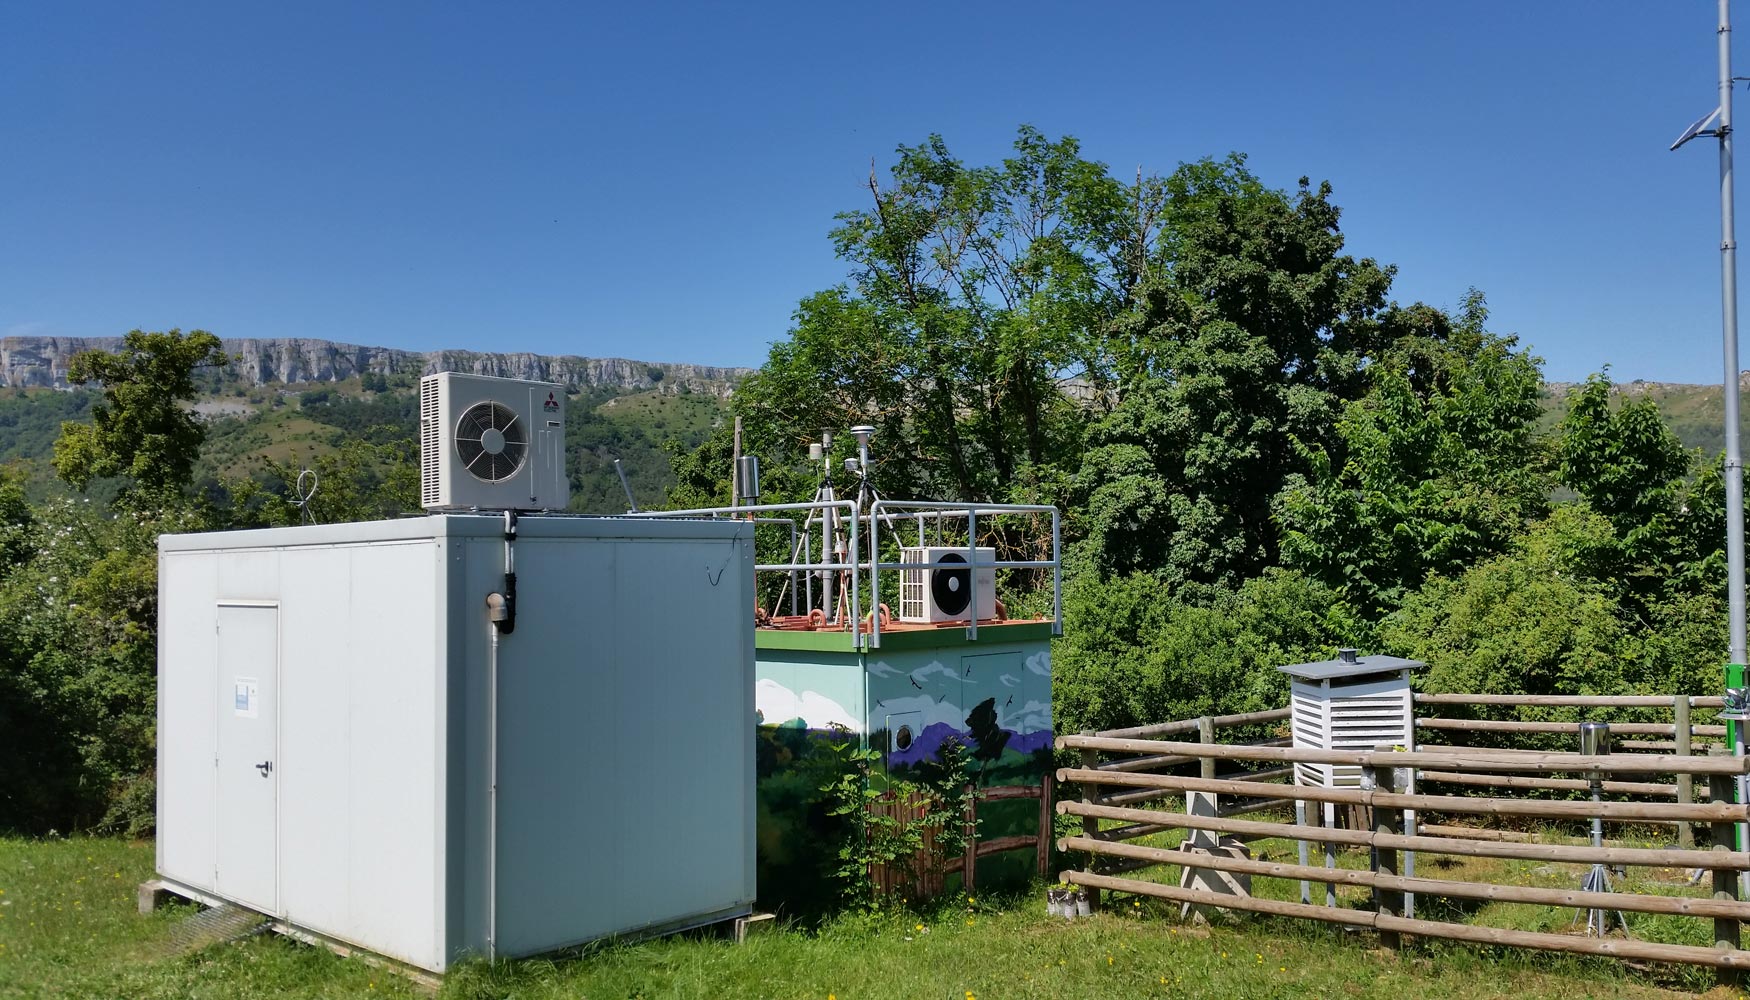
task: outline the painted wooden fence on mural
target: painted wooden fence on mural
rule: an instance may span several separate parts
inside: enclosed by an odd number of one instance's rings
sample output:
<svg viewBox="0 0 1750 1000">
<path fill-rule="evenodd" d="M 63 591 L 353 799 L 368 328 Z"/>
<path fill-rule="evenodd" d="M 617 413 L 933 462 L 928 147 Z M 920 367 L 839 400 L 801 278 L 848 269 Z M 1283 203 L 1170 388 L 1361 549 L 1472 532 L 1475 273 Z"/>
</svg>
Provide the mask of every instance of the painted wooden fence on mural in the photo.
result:
<svg viewBox="0 0 1750 1000">
<path fill-rule="evenodd" d="M 916 823 L 925 823 L 922 835 L 923 846 L 916 857 L 888 865 L 876 865 L 871 868 L 872 881 L 883 895 L 899 895 L 907 898 L 928 899 L 944 892 L 946 876 L 957 868 L 961 872 L 964 892 L 976 890 L 978 860 L 994 854 L 1032 848 L 1034 865 L 1040 877 L 1049 873 L 1052 844 L 1052 790 L 1055 782 L 1046 774 L 1039 785 L 1014 785 L 969 789 L 965 809 L 960 821 L 964 824 L 964 852 L 957 858 L 944 857 L 939 841 L 939 825 L 927 823 L 930 809 L 942 807 L 927 800 L 907 801 L 890 795 L 870 804 L 870 813 L 895 819 L 902 827 Z M 1039 802 L 1037 832 L 980 840 L 978 810 L 980 803 L 1028 798 Z"/>
</svg>

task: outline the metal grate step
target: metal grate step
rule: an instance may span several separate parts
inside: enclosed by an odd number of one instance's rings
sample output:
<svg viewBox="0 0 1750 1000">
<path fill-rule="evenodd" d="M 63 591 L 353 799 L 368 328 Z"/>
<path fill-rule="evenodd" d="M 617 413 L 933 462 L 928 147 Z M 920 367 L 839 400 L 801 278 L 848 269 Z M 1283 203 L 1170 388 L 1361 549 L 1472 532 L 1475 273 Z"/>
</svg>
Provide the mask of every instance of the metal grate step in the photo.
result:
<svg viewBox="0 0 1750 1000">
<path fill-rule="evenodd" d="M 164 957 L 179 957 L 189 955 L 215 945 L 237 940 L 265 931 L 270 927 L 268 918 L 256 912 L 227 904 L 204 909 L 176 923 L 162 947 Z"/>
</svg>

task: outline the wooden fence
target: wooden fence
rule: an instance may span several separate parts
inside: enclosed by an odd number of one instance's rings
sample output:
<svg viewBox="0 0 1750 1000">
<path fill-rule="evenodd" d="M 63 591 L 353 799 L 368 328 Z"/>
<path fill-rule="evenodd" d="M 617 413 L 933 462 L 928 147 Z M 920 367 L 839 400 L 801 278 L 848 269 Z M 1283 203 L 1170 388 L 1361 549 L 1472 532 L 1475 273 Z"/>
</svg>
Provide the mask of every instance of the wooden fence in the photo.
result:
<svg viewBox="0 0 1750 1000">
<path fill-rule="evenodd" d="M 1437 711 L 1445 707 L 1478 707 L 1620 709 L 1671 713 L 1672 723 L 1625 722 L 1606 718 L 1593 719 L 1610 723 L 1614 749 L 1626 752 L 1659 751 L 1685 756 L 1707 751 L 1727 734 L 1724 725 L 1694 724 L 1691 714 L 1696 710 L 1709 711 L 1723 707 L 1722 698 L 1685 695 L 1600 696 L 1544 695 L 1415 694 L 1414 703 Z M 1419 750 L 1442 752 L 1461 748 L 1424 741 L 1423 736 L 1447 742 L 1459 736 L 1467 748 L 1490 735 L 1578 734 L 1579 722 L 1536 722 L 1446 718 L 1426 716 L 1415 719 Z M 1418 773 L 1418 781 L 1469 787 L 1495 787 L 1561 792 L 1586 791 L 1590 785 L 1583 780 L 1518 775 L 1502 781 L 1501 777 L 1430 769 Z M 1670 783 L 1605 781 L 1605 794 L 1674 799 L 1683 803 L 1694 801 L 1690 776 L 1676 773 Z M 1674 824 L 1681 847 L 1693 847 L 1695 834 L 1687 821 Z M 1656 736 L 1664 739 L 1618 739 L 1622 736 Z"/>
<path fill-rule="evenodd" d="M 1081 752 L 1081 767 L 1060 769 L 1057 780 L 1078 782 L 1082 799 L 1058 803 L 1058 812 L 1082 818 L 1082 835 L 1058 840 L 1061 850 L 1086 852 L 1088 867 L 1061 876 L 1074 884 L 1199 905 L 1299 917 L 1375 929 L 1386 947 L 1396 947 L 1402 934 L 1635 959 L 1690 963 L 1732 970 L 1750 967 L 1750 951 L 1739 950 L 1739 921 L 1750 917 L 1750 904 L 1736 896 L 1740 873 L 1750 866 L 1750 854 L 1733 849 L 1733 826 L 1746 820 L 1745 806 L 1733 802 L 1733 780 L 1747 769 L 1743 759 L 1716 755 L 1617 753 L 1604 756 L 1452 747 L 1405 752 L 1316 750 L 1264 744 L 1222 745 L 1211 738 L 1217 727 L 1269 722 L 1287 716 L 1281 710 L 1058 738 L 1057 747 Z M 1410 894 L 1711 918 L 1715 948 L 1523 931 L 1415 918 L 1405 913 L 1404 896 Z M 1400 870 L 1400 851 L 1462 856 L 1697 869 L 1713 872 L 1711 899 L 1624 892 L 1604 893 L 1414 877 Z M 1401 824 L 1405 811 L 1544 819 L 1707 824 L 1710 849 L 1657 849 L 1525 842 L 1504 837 L 1436 835 L 1436 827 L 1406 833 Z M 1613 776 L 1608 786 L 1643 786 L 1653 782 L 1615 780 L 1666 775 L 1706 779 L 1706 801 L 1557 801 L 1543 798 L 1421 794 L 1396 790 L 1438 776 L 1464 775 L 1480 786 L 1538 789 L 1588 787 L 1584 776 L 1596 770 Z M 1119 876 L 1121 872 L 1158 865 L 1323 884 L 1371 888 L 1374 902 L 1367 910 L 1228 894 Z M 1279 836 L 1312 844 L 1369 848 L 1367 870 L 1257 861 L 1240 855 L 1184 852 L 1130 842 L 1169 830 L 1209 831 L 1246 841 Z M 1366 820 L 1349 829 L 1237 818 L 1288 801 L 1330 803 L 1353 809 Z M 1361 766 L 1366 788 L 1338 788 L 1257 783 L 1290 774 L 1296 763 Z M 1138 803 L 1208 793 L 1227 804 L 1213 815 L 1137 807 Z M 1188 762 L 1198 763 L 1200 775 L 1159 773 Z M 1198 732 L 1198 742 L 1177 742 L 1147 737 Z M 1218 774 L 1222 766 L 1263 765 L 1267 770 Z"/>
</svg>

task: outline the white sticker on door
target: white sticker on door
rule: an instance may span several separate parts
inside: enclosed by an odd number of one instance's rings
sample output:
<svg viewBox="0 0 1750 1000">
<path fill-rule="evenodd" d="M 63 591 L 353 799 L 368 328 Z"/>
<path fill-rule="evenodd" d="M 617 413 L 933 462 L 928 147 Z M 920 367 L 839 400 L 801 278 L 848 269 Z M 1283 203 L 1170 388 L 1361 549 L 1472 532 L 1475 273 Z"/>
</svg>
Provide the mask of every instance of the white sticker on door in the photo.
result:
<svg viewBox="0 0 1750 1000">
<path fill-rule="evenodd" d="M 257 679 L 248 677 L 235 677 L 234 682 L 234 714 L 240 717 L 253 718 L 258 716 L 259 704 Z"/>
</svg>

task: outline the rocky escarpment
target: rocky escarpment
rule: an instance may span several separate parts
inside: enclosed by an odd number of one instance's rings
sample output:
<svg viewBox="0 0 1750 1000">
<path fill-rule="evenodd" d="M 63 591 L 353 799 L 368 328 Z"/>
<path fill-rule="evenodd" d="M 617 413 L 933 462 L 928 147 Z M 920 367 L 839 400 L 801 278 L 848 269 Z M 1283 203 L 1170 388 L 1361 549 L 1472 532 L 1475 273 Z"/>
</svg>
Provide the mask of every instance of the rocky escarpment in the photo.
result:
<svg viewBox="0 0 1750 1000">
<path fill-rule="evenodd" d="M 289 384 L 338 381 L 365 373 L 418 375 L 447 370 L 511 378 L 542 380 L 585 387 L 608 386 L 629 390 L 654 389 L 676 393 L 683 389 L 725 397 L 750 369 L 573 356 L 549 356 L 530 353 L 490 353 L 453 350 L 418 352 L 299 338 L 226 339 L 223 348 L 234 357 L 230 368 L 234 377 L 247 384 L 282 383 Z M 116 350 L 122 343 L 120 338 L 43 337 L 0 338 L 0 386 L 66 387 L 67 368 L 73 356 L 84 349 Z"/>
</svg>

